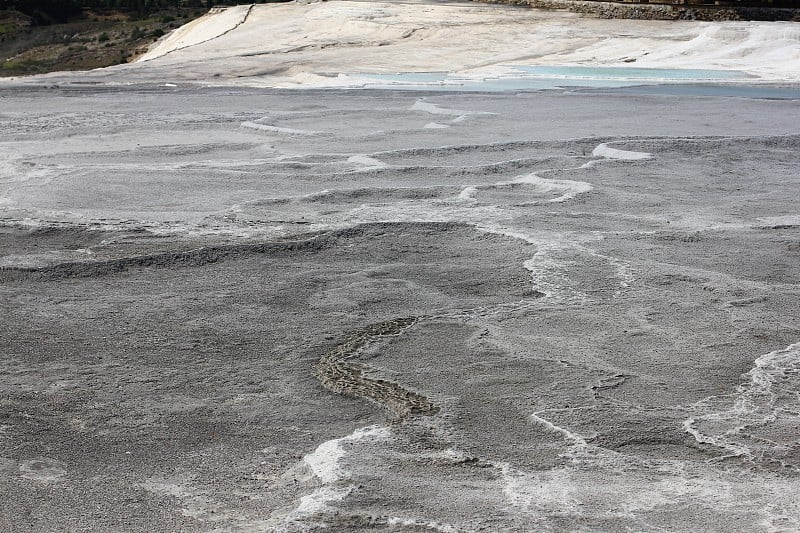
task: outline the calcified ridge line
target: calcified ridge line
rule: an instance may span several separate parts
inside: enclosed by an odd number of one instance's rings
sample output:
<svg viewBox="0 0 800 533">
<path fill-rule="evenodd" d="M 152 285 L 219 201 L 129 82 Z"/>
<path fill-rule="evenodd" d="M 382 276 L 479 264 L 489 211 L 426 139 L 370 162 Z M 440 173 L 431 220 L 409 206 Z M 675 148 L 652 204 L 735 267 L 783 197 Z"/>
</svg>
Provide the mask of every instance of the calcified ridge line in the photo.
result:
<svg viewBox="0 0 800 533">
<path fill-rule="evenodd" d="M 748 382 L 740 385 L 735 393 L 721 396 L 711 396 L 691 406 L 690 409 L 707 411 L 712 400 L 728 399 L 731 403 L 729 409 L 692 416 L 683 421 L 682 428 L 700 444 L 707 444 L 729 452 L 710 461 L 719 461 L 729 458 L 739 458 L 754 464 L 763 460 L 763 451 L 736 442 L 736 438 L 746 438 L 755 442 L 775 446 L 780 446 L 775 441 L 744 433 L 745 429 L 775 422 L 781 414 L 790 416 L 796 421 L 800 415 L 794 403 L 787 407 L 779 405 L 779 396 L 773 386 L 780 385 L 781 380 L 789 379 L 797 374 L 800 366 L 800 341 L 781 349 L 764 354 L 754 360 L 752 369 L 743 376 L 748 378 Z M 733 426 L 720 433 L 714 434 L 704 433 L 699 424 L 710 422 L 725 422 Z M 786 461 L 772 459 L 771 461 L 800 473 L 800 466 Z"/>
<path fill-rule="evenodd" d="M 558 426 L 551 421 L 541 416 L 540 415 L 545 411 L 539 411 L 530 415 L 533 421 L 543 426 L 550 431 L 561 435 L 570 447 L 585 448 L 588 446 L 586 439 L 580 435 L 560 426 Z"/>
<path fill-rule="evenodd" d="M 95 277 L 114 274 L 137 268 L 149 267 L 160 268 L 173 268 L 177 266 L 196 267 L 232 259 L 237 259 L 253 255 L 318 250 L 325 246 L 324 240 L 319 238 L 304 240 L 242 245 L 212 246 L 183 251 L 174 251 L 104 260 L 63 262 L 41 267 L 28 267 L 6 266 L 0 267 L 0 277 L 56 279 L 87 277 Z"/>
<path fill-rule="evenodd" d="M 616 137 L 598 136 L 578 137 L 553 140 L 515 140 L 477 144 L 466 144 L 444 145 L 436 147 L 416 147 L 377 151 L 370 154 L 375 157 L 384 156 L 406 157 L 414 155 L 445 155 L 449 153 L 458 154 L 465 152 L 481 152 L 513 149 L 534 148 L 554 148 L 563 147 L 577 143 L 596 143 L 595 148 L 599 145 L 652 142 L 715 143 L 723 145 L 730 142 L 758 140 L 764 142 L 798 139 L 800 135 L 794 134 L 782 135 L 753 135 L 729 136 L 709 135 L 687 136 L 635 136 L 620 138 Z M 586 157 L 591 156 L 591 152 L 587 152 Z"/>
<path fill-rule="evenodd" d="M 335 393 L 364 398 L 374 401 L 402 418 L 412 415 L 422 415 L 429 416 L 437 413 L 439 408 L 422 395 L 406 389 L 396 383 L 381 379 L 370 378 L 364 375 L 366 368 L 362 365 L 350 361 L 370 345 L 385 337 L 398 335 L 416 323 L 420 317 L 403 317 L 370 325 L 350 335 L 345 341 L 323 355 L 315 366 L 314 374 L 323 386 Z"/>
<path fill-rule="evenodd" d="M 251 244 L 237 244 L 210 246 L 181 251 L 171 251 L 101 260 L 76 261 L 60 262 L 45 266 L 0 266 L 0 278 L 8 278 L 59 279 L 111 275 L 136 268 L 149 267 L 153 268 L 196 267 L 228 260 L 235 260 L 257 255 L 305 252 L 315 252 L 334 246 L 339 239 L 351 235 L 355 235 L 371 227 L 400 226 L 436 226 L 444 228 L 451 227 L 473 227 L 469 224 L 454 222 L 378 222 L 376 223 L 360 223 L 314 234 L 307 234 L 305 239 L 264 242 Z"/>
</svg>

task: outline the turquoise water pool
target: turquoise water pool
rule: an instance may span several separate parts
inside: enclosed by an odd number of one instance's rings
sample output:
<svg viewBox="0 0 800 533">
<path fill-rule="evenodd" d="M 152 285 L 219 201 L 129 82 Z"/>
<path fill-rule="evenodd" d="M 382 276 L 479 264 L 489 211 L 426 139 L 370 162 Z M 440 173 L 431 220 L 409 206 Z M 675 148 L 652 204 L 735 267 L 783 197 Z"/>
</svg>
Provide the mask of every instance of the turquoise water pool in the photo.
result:
<svg viewBox="0 0 800 533">
<path fill-rule="evenodd" d="M 533 76 L 554 79 L 612 80 L 621 81 L 652 81 L 656 82 L 698 80 L 746 80 L 751 77 L 744 72 L 735 70 L 669 69 L 626 67 L 594 67 L 572 66 L 519 66 L 514 69 Z"/>
<path fill-rule="evenodd" d="M 800 87 L 775 87 L 751 84 L 753 77 L 742 71 L 701 69 L 666 69 L 627 67 L 541 66 L 513 66 L 502 76 L 479 78 L 462 77 L 444 72 L 409 72 L 386 74 L 360 74 L 352 77 L 362 81 L 364 88 L 388 88 L 402 90 L 462 91 L 481 92 L 532 90 L 548 90 L 623 89 L 627 92 L 641 92 L 663 94 L 737 96 L 759 98 L 800 98 Z"/>
</svg>

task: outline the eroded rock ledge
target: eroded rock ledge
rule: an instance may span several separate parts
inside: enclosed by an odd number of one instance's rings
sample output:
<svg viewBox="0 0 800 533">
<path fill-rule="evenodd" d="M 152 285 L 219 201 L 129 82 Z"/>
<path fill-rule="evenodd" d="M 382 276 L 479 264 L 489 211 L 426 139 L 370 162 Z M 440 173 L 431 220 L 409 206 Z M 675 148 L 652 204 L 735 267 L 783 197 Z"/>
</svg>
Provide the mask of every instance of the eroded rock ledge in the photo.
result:
<svg viewBox="0 0 800 533">
<path fill-rule="evenodd" d="M 600 18 L 607 18 L 657 20 L 690 20 L 713 21 L 748 20 L 771 21 L 800 21 L 800 8 L 753 7 L 667 4 L 654 4 L 630 2 L 606 2 L 590 0 L 479 0 L 489 3 L 501 3 L 519 5 L 528 5 L 532 7 L 544 9 L 566 10 L 578 13 L 594 14 Z"/>
</svg>

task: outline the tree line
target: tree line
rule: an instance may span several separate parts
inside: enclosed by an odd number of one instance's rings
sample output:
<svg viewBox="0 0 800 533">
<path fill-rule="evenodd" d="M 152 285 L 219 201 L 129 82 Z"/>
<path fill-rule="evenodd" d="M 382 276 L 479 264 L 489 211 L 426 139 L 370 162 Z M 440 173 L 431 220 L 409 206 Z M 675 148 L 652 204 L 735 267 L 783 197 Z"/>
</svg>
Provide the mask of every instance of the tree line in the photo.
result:
<svg viewBox="0 0 800 533">
<path fill-rule="evenodd" d="M 281 0 L 257 0 L 253 1 L 241 0 L 0 0 L 0 10 L 16 10 L 33 18 L 36 23 L 41 24 L 61 23 L 80 16 L 87 10 L 99 12 L 110 11 L 116 11 L 129 13 L 144 17 L 152 13 L 173 9 L 188 9 L 192 10 L 205 9 L 220 5 L 232 5 L 244 3 L 262 3 Z"/>
<path fill-rule="evenodd" d="M 220 5 L 233 5 L 238 4 L 278 2 L 287 0 L 130 0 L 0 0 L 0 10 L 15 10 L 32 17 L 37 24 L 48 24 L 64 22 L 80 16 L 87 10 L 98 12 L 116 11 L 129 13 L 142 17 L 161 11 L 177 9 L 186 9 L 191 10 L 206 9 Z M 724 4 L 730 6 L 794 7 L 800 0 L 724 0 Z M 710 0 L 704 0 L 700 3 L 715 3 Z M 649 0 L 655 4 L 659 0 Z"/>
</svg>

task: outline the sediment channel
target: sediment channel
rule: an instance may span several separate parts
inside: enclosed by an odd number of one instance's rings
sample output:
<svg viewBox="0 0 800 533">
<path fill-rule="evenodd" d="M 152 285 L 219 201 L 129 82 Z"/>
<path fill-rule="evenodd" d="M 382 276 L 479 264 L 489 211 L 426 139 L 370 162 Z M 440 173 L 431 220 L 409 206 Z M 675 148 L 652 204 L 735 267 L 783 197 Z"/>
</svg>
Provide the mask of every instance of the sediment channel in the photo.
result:
<svg viewBox="0 0 800 533">
<path fill-rule="evenodd" d="M 412 415 L 420 415 L 429 416 L 437 413 L 440 409 L 424 396 L 404 388 L 398 384 L 387 380 L 371 378 L 365 375 L 366 367 L 359 363 L 351 361 L 371 344 L 385 337 L 398 335 L 418 322 L 417 317 L 403 317 L 373 324 L 351 334 L 344 342 L 322 355 L 315 367 L 315 375 L 324 387 L 336 393 L 369 399 L 379 404 L 402 418 Z"/>
</svg>

